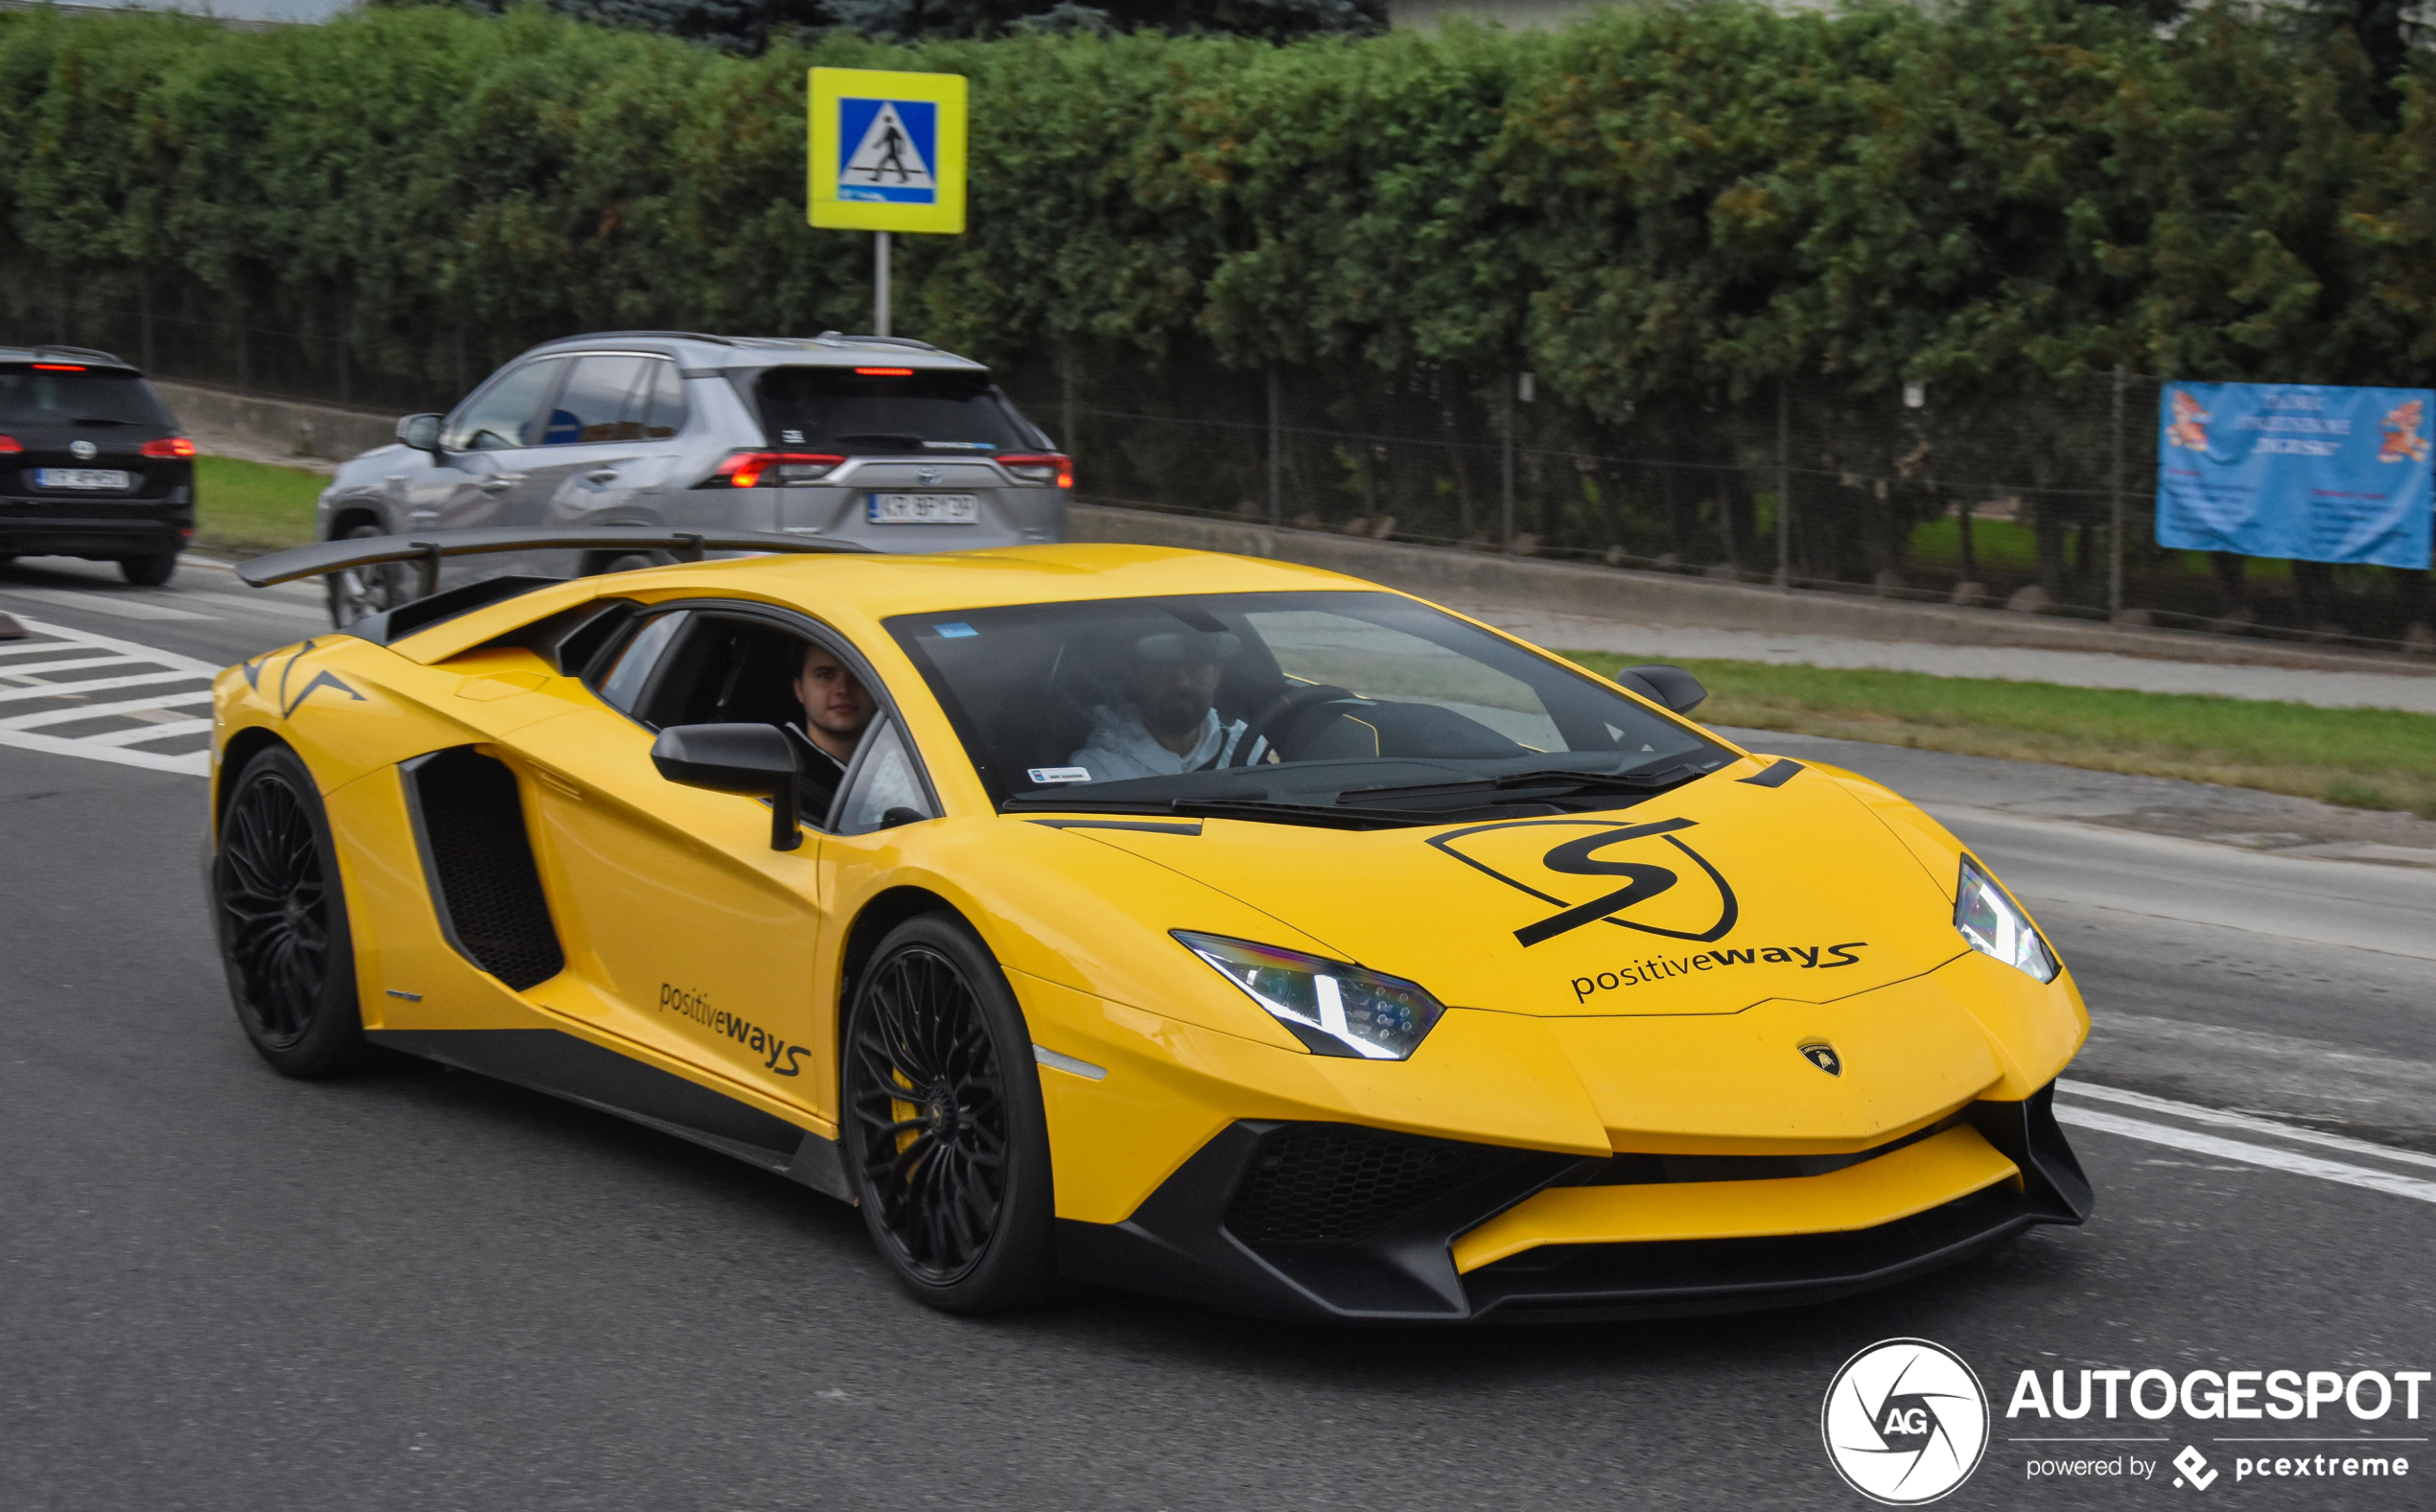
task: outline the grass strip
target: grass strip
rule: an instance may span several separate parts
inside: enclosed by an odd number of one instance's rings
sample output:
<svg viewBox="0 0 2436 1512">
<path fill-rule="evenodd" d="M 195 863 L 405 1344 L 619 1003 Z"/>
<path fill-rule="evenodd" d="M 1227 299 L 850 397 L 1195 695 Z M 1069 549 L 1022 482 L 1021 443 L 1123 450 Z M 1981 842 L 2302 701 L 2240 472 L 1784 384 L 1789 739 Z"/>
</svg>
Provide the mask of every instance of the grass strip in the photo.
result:
<svg viewBox="0 0 2436 1512">
<path fill-rule="evenodd" d="M 1700 679 L 1712 695 L 1698 712 L 1704 722 L 2250 787 L 2375 810 L 2406 810 L 2436 819 L 2436 716 L 2397 710 L 2342 709 L 2190 694 L 2168 694 L 1868 669 L 1833 669 L 1736 661 L 1697 660 L 1676 663 Z M 1654 658 L 1565 651 L 1567 658 L 1604 675 Z"/>
<path fill-rule="evenodd" d="M 329 477 L 309 470 L 223 457 L 197 456 L 197 545 L 246 551 L 275 550 L 312 542 L 316 502 Z"/>
</svg>

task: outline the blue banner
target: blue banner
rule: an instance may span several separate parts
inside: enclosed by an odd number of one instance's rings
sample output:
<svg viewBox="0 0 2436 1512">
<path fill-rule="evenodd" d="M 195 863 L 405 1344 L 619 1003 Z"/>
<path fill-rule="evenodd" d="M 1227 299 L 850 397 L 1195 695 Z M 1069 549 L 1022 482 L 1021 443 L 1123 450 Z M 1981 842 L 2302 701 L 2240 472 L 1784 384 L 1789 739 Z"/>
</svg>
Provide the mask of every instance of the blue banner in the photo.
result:
<svg viewBox="0 0 2436 1512">
<path fill-rule="evenodd" d="M 2266 557 L 2420 568 L 2431 566 L 2431 521 L 2436 519 L 2436 472 L 2431 472 L 2431 416 L 2436 391 L 2316 385 L 2170 383 L 2161 392 L 2156 538 L 2161 546 Z"/>
</svg>

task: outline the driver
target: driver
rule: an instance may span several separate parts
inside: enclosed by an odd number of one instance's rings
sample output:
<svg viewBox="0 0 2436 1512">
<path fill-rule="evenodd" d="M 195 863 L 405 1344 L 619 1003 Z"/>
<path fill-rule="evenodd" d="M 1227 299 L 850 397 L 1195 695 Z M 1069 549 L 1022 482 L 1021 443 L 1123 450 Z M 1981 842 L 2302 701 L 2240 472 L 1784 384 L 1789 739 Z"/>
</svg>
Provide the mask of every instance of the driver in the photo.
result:
<svg viewBox="0 0 2436 1512">
<path fill-rule="evenodd" d="M 802 757 L 798 785 L 801 812 L 816 826 L 828 814 L 838 785 L 876 712 L 877 701 L 848 667 L 827 649 L 809 642 L 797 642 L 791 649 L 792 689 L 803 709 L 803 723 L 782 726 L 797 745 Z"/>
<path fill-rule="evenodd" d="M 1241 640 L 1233 633 L 1184 628 L 1139 635 L 1133 644 L 1121 702 L 1094 707 L 1092 727 L 1083 746 L 1068 758 L 1071 765 L 1088 771 L 1093 781 L 1189 773 L 1230 765 L 1247 729 L 1243 721 L 1223 722 L 1213 704 L 1224 664 L 1241 650 Z"/>
</svg>

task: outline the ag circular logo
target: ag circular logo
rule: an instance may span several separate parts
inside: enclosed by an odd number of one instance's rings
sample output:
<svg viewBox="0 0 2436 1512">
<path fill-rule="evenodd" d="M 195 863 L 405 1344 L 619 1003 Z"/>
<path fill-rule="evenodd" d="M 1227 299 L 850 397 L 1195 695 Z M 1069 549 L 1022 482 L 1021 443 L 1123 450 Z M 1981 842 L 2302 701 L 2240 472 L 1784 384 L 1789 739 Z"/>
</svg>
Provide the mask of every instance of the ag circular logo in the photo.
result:
<svg viewBox="0 0 2436 1512">
<path fill-rule="evenodd" d="M 1829 1459 L 1849 1485 L 1870 1499 L 1888 1505 L 1916 1505 L 1937 1500 L 1961 1484 L 1978 1468 L 1990 1437 L 1991 1415 L 1984 1390 L 1971 1367 L 1953 1352 L 1924 1339 L 1897 1338 L 1871 1345 L 1847 1361 L 1830 1384 L 1822 1409 L 1822 1434 Z"/>
</svg>

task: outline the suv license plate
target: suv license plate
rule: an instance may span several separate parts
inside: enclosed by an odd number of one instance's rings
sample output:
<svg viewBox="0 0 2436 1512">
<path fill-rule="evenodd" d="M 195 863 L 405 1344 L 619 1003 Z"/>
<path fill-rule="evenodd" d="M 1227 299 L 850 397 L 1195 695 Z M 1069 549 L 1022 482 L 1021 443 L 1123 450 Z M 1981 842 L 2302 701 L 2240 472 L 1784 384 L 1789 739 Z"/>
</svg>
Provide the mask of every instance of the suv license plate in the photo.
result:
<svg viewBox="0 0 2436 1512">
<path fill-rule="evenodd" d="M 35 471 L 35 485 L 45 488 L 126 491 L 130 487 L 131 478 L 129 473 L 120 470 L 42 468 Z"/>
<path fill-rule="evenodd" d="M 973 524 L 978 523 L 978 496 L 971 494 L 872 493 L 868 498 L 868 520 L 874 524 L 919 523 Z"/>
</svg>

